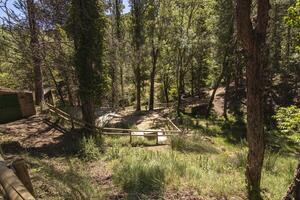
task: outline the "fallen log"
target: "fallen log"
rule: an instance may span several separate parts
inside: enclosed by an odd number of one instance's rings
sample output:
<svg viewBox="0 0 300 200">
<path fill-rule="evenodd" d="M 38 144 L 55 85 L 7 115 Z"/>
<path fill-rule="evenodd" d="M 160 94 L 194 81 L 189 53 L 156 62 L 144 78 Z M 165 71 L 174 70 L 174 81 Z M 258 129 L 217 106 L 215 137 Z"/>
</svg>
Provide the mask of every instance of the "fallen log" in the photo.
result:
<svg viewBox="0 0 300 200">
<path fill-rule="evenodd" d="M 0 184 L 2 187 L 6 197 L 10 200 L 35 200 L 35 199 L 26 188 L 19 179 L 14 173 L 13 170 L 9 169 L 6 164 L 2 156 L 0 154 Z"/>
</svg>

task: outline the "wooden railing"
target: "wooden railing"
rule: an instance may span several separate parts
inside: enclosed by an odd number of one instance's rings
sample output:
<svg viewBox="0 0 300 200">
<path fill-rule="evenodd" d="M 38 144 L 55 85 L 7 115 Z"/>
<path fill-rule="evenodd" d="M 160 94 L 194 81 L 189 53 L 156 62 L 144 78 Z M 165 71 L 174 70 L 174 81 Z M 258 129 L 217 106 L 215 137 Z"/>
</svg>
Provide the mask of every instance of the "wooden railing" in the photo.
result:
<svg viewBox="0 0 300 200">
<path fill-rule="evenodd" d="M 48 106 L 50 112 L 65 120 L 71 124 L 72 128 L 76 127 L 75 126 L 75 125 L 89 129 L 97 130 L 98 133 L 102 135 L 111 136 L 125 136 L 130 137 L 130 142 L 132 142 L 132 137 L 137 137 L 141 136 L 151 138 L 155 137 L 156 139 L 157 145 L 159 140 L 158 138 L 161 137 L 170 137 L 172 136 L 181 134 L 182 132 L 168 117 L 167 119 L 169 123 L 177 130 L 138 130 L 130 129 L 114 128 L 100 127 L 96 127 L 83 121 L 84 120 L 77 119 L 72 116 L 69 114 L 59 109 L 52 105 L 47 103 L 46 105 Z M 160 136 L 159 133 L 163 133 Z M 91 127 L 93 128 L 88 128 Z"/>
<path fill-rule="evenodd" d="M 35 200 L 34 195 L 33 189 L 27 169 L 24 160 L 18 160 L 14 162 L 13 162 L 12 166 L 14 170 L 14 172 L 12 169 L 8 168 L 6 163 L 2 156 L 0 154 L 0 196 L 3 195 L 4 199 L 13 200 Z"/>
</svg>

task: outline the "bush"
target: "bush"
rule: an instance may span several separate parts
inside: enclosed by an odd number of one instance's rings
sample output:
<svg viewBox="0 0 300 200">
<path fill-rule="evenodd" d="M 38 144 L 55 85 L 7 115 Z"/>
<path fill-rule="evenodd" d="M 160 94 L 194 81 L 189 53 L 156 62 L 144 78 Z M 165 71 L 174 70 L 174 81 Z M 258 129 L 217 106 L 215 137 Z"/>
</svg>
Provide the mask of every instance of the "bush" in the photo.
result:
<svg viewBox="0 0 300 200">
<path fill-rule="evenodd" d="M 276 113 L 274 117 L 276 119 L 278 126 L 282 133 L 291 134 L 296 133 L 300 133 L 300 108 L 298 108 L 295 106 L 292 106 L 284 108 L 279 108 Z"/>
<path fill-rule="evenodd" d="M 104 142 L 102 137 L 100 136 L 95 136 L 97 137 L 92 136 L 87 138 L 86 137 L 82 137 L 84 138 L 80 141 L 79 148 L 80 148 L 79 153 L 81 157 L 85 160 L 89 161 L 90 160 L 96 160 L 100 158 L 102 152 L 103 154 L 104 150 Z"/>
</svg>

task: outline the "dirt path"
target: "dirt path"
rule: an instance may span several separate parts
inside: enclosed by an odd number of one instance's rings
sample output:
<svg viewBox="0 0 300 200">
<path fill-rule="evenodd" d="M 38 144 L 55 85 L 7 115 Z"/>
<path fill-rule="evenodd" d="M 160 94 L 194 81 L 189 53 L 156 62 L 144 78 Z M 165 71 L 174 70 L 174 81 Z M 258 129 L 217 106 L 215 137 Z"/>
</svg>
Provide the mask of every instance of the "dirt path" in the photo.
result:
<svg viewBox="0 0 300 200">
<path fill-rule="evenodd" d="M 19 143 L 22 147 L 26 148 L 37 147 L 35 148 L 42 147 L 45 145 L 54 144 L 58 143 L 60 138 L 63 134 L 65 130 L 59 130 L 55 128 L 55 124 L 51 124 L 51 123 L 46 121 L 44 116 L 34 116 L 32 117 L 5 124 L 0 124 L 0 133 L 3 133 L 0 136 L 2 142 L 6 141 L 15 142 Z"/>
<path fill-rule="evenodd" d="M 125 110 L 119 111 L 117 114 L 121 117 L 114 118 L 114 119 L 110 121 L 109 126 L 114 127 L 120 127 L 124 126 L 127 128 L 132 128 L 129 126 L 133 126 L 133 128 L 140 130 L 158 129 L 162 128 L 162 124 L 164 124 L 166 120 L 167 119 L 163 117 L 165 111 L 163 110 L 165 109 L 158 109 L 160 110 L 150 111 L 146 111 L 138 112 Z"/>
</svg>

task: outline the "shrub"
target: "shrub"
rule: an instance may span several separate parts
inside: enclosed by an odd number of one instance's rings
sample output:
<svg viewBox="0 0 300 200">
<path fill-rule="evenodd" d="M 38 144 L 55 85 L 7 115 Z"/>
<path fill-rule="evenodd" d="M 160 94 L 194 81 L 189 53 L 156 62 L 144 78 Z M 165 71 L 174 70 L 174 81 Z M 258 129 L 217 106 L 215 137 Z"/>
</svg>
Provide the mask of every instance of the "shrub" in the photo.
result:
<svg viewBox="0 0 300 200">
<path fill-rule="evenodd" d="M 298 108 L 295 106 L 292 106 L 284 108 L 279 108 L 276 113 L 274 117 L 276 119 L 278 126 L 282 133 L 291 134 L 296 133 L 300 133 L 300 108 Z"/>
<path fill-rule="evenodd" d="M 102 137 L 98 136 L 94 137 L 93 136 L 86 138 L 87 137 L 83 137 L 83 138 L 80 142 L 79 146 L 80 150 L 79 151 L 80 155 L 83 159 L 88 161 L 91 160 L 96 160 L 100 158 L 102 152 L 103 154 L 104 150 L 104 143 Z"/>
</svg>

